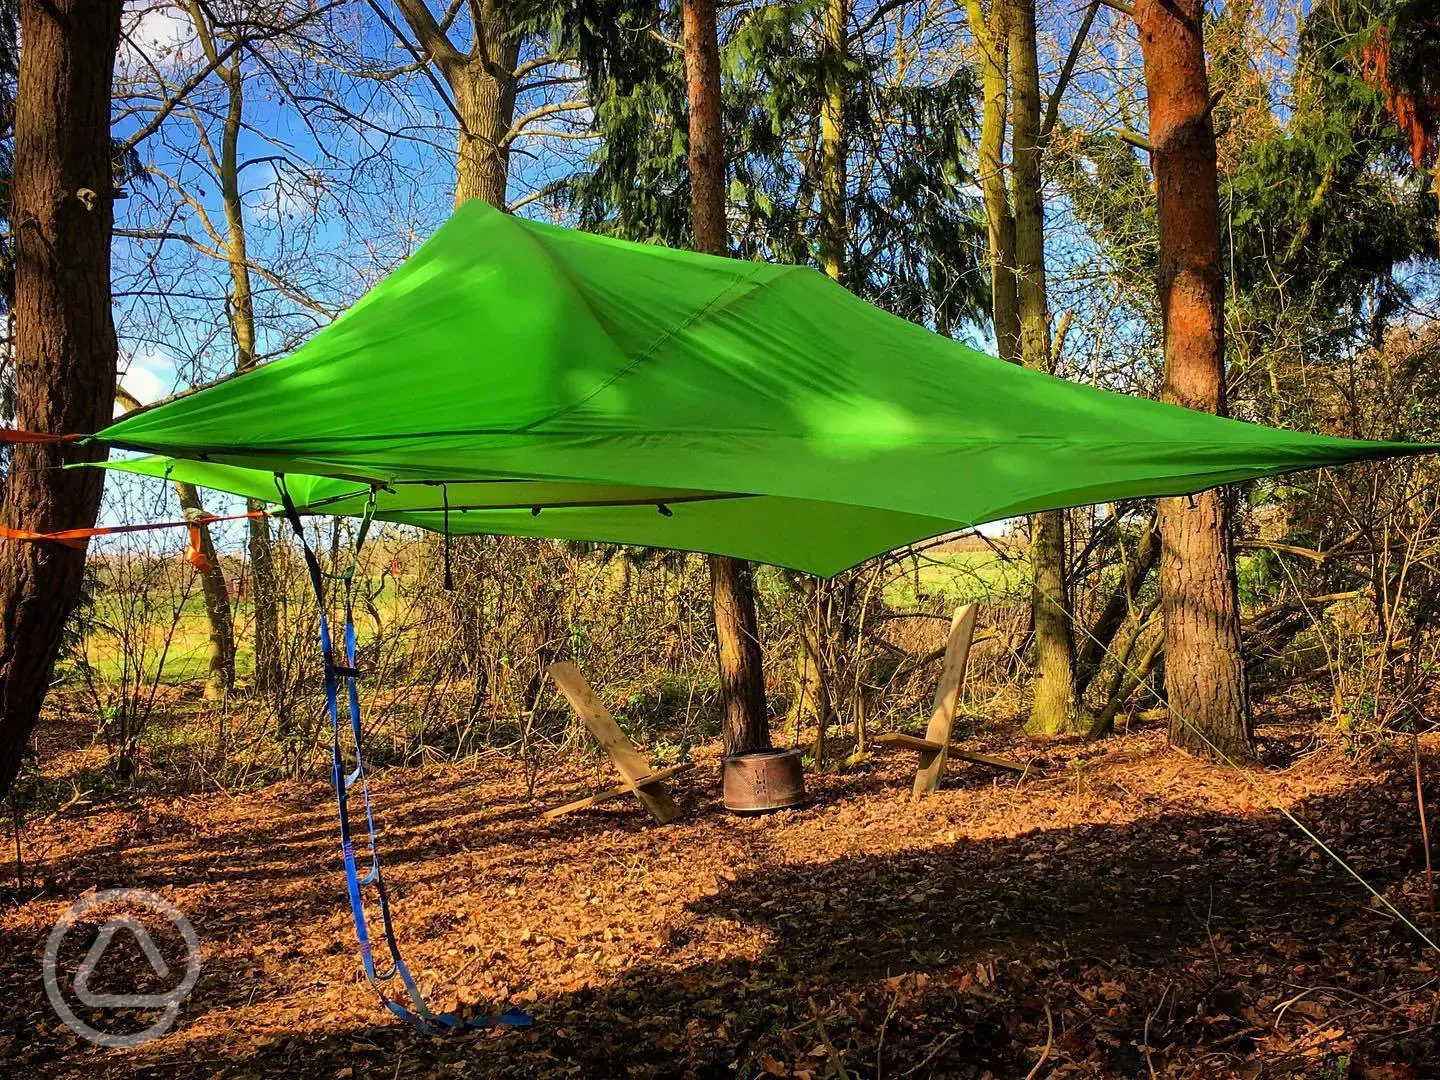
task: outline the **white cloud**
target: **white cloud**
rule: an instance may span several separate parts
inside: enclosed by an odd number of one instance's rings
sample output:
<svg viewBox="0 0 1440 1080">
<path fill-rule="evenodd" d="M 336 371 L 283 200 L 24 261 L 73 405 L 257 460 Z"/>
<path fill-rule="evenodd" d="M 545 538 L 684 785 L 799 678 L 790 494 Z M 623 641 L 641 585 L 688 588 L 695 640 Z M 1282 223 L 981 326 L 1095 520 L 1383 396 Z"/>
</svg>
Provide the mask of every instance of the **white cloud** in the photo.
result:
<svg viewBox="0 0 1440 1080">
<path fill-rule="evenodd" d="M 143 0 L 127 9 L 119 58 L 120 70 L 132 76 L 150 75 L 153 67 L 167 73 L 195 66 L 199 61 L 202 51 L 194 25 L 188 13 L 166 0 Z"/>
<path fill-rule="evenodd" d="M 142 404 L 149 404 L 167 397 L 173 393 L 178 384 L 178 375 L 174 360 L 159 347 L 146 345 L 133 352 L 119 379 L 120 386 Z M 117 403 L 115 410 L 117 416 L 128 411 Z"/>
</svg>

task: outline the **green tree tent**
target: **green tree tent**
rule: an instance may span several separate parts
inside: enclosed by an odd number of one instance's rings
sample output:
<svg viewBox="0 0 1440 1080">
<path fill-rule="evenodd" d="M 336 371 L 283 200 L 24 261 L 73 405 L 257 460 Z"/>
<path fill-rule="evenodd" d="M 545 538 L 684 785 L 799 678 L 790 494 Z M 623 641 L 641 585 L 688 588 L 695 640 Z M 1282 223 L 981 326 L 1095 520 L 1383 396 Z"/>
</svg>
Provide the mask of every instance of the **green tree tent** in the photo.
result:
<svg viewBox="0 0 1440 1080">
<path fill-rule="evenodd" d="M 302 513 L 359 514 L 375 486 L 379 519 L 453 531 L 597 540 L 726 554 L 829 575 L 888 549 L 945 532 L 1034 511 L 1136 497 L 1183 494 L 1230 482 L 1370 458 L 1434 450 L 1428 445 L 1356 441 L 1273 429 L 1092 388 L 1010 365 L 875 308 L 811 269 L 721 258 L 616 240 L 510 216 L 474 200 L 342 317 L 286 358 L 133 413 L 97 434 L 109 444 L 152 455 L 110 465 L 274 501 L 280 473 Z"/>
</svg>

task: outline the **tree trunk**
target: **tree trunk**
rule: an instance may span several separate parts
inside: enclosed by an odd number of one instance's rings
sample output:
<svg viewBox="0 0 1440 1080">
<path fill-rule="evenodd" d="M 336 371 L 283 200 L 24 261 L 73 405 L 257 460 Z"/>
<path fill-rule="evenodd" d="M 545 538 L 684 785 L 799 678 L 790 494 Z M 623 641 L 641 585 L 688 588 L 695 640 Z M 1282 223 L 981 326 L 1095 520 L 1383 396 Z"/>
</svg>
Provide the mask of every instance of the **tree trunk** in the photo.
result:
<svg viewBox="0 0 1440 1080">
<path fill-rule="evenodd" d="M 695 250 L 724 255 L 728 246 L 725 218 L 725 164 L 721 123 L 721 94 L 715 0 L 683 0 L 683 39 L 689 108 L 689 165 Z M 770 746 L 770 735 L 751 569 L 743 559 L 709 556 L 726 753 Z"/>
<path fill-rule="evenodd" d="M 471 0 L 472 38 L 464 52 L 455 45 L 448 32 L 458 4 L 449 5 L 449 17 L 442 26 L 424 0 L 395 0 L 426 56 L 447 83 L 460 119 L 457 141 L 458 156 L 455 207 L 477 197 L 502 210 L 506 208 L 509 146 L 516 94 L 515 70 L 519 53 L 519 37 L 511 32 L 507 0 Z"/>
<path fill-rule="evenodd" d="M 822 270 L 834 281 L 841 282 L 843 278 L 848 237 L 846 217 L 846 164 L 847 150 L 845 126 L 845 66 L 848 50 L 849 0 L 826 0 L 823 17 L 824 91 L 821 111 L 820 181 L 819 185 L 822 235 L 821 252 Z"/>
<path fill-rule="evenodd" d="M 1051 365 L 1044 246 L 1044 228 L 1041 180 L 1040 97 L 1034 0 L 1010 0 L 1007 21 L 1011 75 L 1012 162 L 1014 179 L 1015 248 L 1020 330 L 1020 361 L 1027 367 L 1048 372 Z M 1035 696 L 1027 731 L 1051 734 L 1080 730 L 1074 675 L 1074 650 L 1064 572 L 1064 511 L 1052 511 L 1031 516 L 1029 549 L 1033 583 Z"/>
<path fill-rule="evenodd" d="M 718 656 L 719 686 L 723 716 L 725 753 L 769 747 L 770 743 L 769 721 L 763 681 L 763 666 L 755 608 L 752 570 L 748 562 L 730 557 L 709 556 Z"/>
<path fill-rule="evenodd" d="M 499 43 L 493 63 L 479 58 L 470 61 L 457 71 L 450 85 L 464 126 L 459 135 L 455 204 L 457 208 L 471 198 L 479 198 L 502 210 L 507 207 L 508 167 L 508 136 L 514 116 L 516 84 L 513 74 L 518 58 L 518 41 L 509 34 L 505 10 L 499 5 L 487 5 L 483 21 L 486 40 Z"/>
<path fill-rule="evenodd" d="M 1148 94 L 1149 134 L 1157 194 L 1160 249 L 1158 289 L 1166 343 L 1163 400 L 1199 410 L 1225 414 L 1223 301 L 1216 150 L 1203 44 L 1203 0 L 1139 0 L 1135 8 Z M 1219 490 L 1192 497 L 1159 500 L 1166 681 L 1173 744 L 1204 753 L 1249 758 L 1253 752 L 1234 563 L 1227 508 Z"/>
<path fill-rule="evenodd" d="M 235 653 L 232 617 L 225 575 L 208 527 L 202 526 L 198 529 L 200 553 L 210 568 L 199 571 L 209 630 L 209 644 L 204 699 L 212 701 L 223 700 L 233 688 L 235 673 Z M 176 482 L 174 486 L 182 509 L 188 513 L 203 513 L 204 509 L 197 488 L 192 484 Z"/>
<path fill-rule="evenodd" d="M 191 0 L 189 11 L 203 49 L 227 89 L 227 110 L 222 130 L 219 177 L 226 227 L 226 253 L 232 282 L 226 306 L 236 350 L 235 371 L 247 371 L 256 365 L 256 333 L 252 284 L 249 272 L 246 227 L 239 177 L 238 143 L 244 124 L 244 76 L 238 56 L 226 65 L 218 65 L 219 55 L 214 28 L 203 5 Z M 254 625 L 254 666 L 251 688 L 260 693 L 278 692 L 281 681 L 278 599 L 270 528 L 263 518 L 249 520 L 247 542 L 252 586 L 250 591 Z M 247 500 L 247 510 L 252 513 L 265 509 L 262 501 Z"/>
<path fill-rule="evenodd" d="M 1007 96 L 1009 73 L 1009 49 L 1005 16 L 1006 0 L 993 0 L 988 19 L 979 0 L 967 0 L 971 30 L 981 53 L 983 114 L 979 151 L 979 178 L 987 220 L 993 320 L 998 357 L 1013 362 L 1018 362 L 1020 327 L 1015 262 L 1015 222 L 1005 178 L 1004 147 L 1007 119 Z"/>
<path fill-rule="evenodd" d="M 26 0 L 21 5 L 21 53 L 15 114 L 11 217 L 16 247 L 14 368 L 17 426 L 24 430 L 62 434 L 95 432 L 112 417 L 117 352 L 109 281 L 113 204 L 110 122 L 111 87 L 122 5 L 120 0 Z M 46 543 L 0 544 L 0 794 L 10 790 L 51 680 L 64 624 L 81 592 L 85 549 Z M 104 460 L 103 447 L 65 451 L 56 445 L 24 444 L 15 446 L 5 493 L 3 523 L 13 528 L 44 532 L 94 525 L 104 482 L 101 470 L 59 468 L 70 460 Z"/>
<path fill-rule="evenodd" d="M 728 248 L 728 231 L 725 216 L 725 163 L 721 114 L 721 92 L 715 0 L 683 0 L 683 42 L 689 111 L 689 166 L 695 250 L 724 255 Z"/>
<path fill-rule="evenodd" d="M 243 124 L 243 81 L 237 58 L 223 73 L 229 89 L 229 105 L 223 136 L 221 168 L 221 186 L 226 219 L 232 286 L 229 309 L 236 354 L 236 372 L 252 369 L 256 363 L 256 331 L 252 289 L 249 269 L 244 211 L 239 184 L 238 140 Z M 254 667 L 251 686 L 260 693 L 278 692 L 281 682 L 278 587 L 274 570 L 273 537 L 267 520 L 258 517 L 248 520 L 248 549 L 252 583 L 251 598 L 254 626 Z M 259 500 L 247 500 L 247 511 L 253 513 L 266 508 Z"/>
<path fill-rule="evenodd" d="M 1076 698 L 1083 697 L 1098 671 L 1119 629 L 1130 614 L 1143 586 L 1159 557 L 1160 549 L 1158 529 L 1153 521 L 1142 530 L 1133 559 L 1126 559 L 1121 577 L 1080 648 L 1076 666 Z"/>
</svg>

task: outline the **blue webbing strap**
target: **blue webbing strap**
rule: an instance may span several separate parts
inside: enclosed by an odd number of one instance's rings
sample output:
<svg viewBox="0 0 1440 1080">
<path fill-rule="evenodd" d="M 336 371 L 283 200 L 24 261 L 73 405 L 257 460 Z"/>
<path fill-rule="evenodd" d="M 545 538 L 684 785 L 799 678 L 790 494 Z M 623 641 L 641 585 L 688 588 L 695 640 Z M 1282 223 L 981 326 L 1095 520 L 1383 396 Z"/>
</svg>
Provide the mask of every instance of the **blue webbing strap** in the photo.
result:
<svg viewBox="0 0 1440 1080">
<path fill-rule="evenodd" d="M 353 619 L 352 582 L 360 550 L 372 521 L 375 505 L 373 489 L 357 534 L 349 567 L 340 575 L 325 575 L 305 536 L 299 515 L 281 476 L 275 476 L 285 513 L 300 544 L 317 600 L 327 708 L 332 726 L 332 782 L 336 792 L 342 851 L 349 900 L 365 975 L 385 1006 L 394 1014 L 426 1033 L 444 1033 L 500 1026 L 517 1027 L 533 1024 L 532 1017 L 514 1008 L 493 1016 L 464 1018 L 452 1013 L 438 1014 L 428 1007 L 398 948 L 377 849 L 375 819 L 363 762 L 361 713 L 358 693 L 357 638 Z M 336 577 L 344 583 L 344 665 L 336 664 L 328 620 L 324 578 Z M 358 867 L 349 815 L 350 790 L 358 783 L 364 806 L 369 865 L 362 875 Z M 378 971 L 372 948 L 363 890 L 374 889 L 389 967 Z M 346 683 L 349 726 L 355 762 L 354 769 L 346 771 L 339 711 L 339 684 Z M 411 1007 L 388 996 L 382 984 L 398 978 Z"/>
</svg>

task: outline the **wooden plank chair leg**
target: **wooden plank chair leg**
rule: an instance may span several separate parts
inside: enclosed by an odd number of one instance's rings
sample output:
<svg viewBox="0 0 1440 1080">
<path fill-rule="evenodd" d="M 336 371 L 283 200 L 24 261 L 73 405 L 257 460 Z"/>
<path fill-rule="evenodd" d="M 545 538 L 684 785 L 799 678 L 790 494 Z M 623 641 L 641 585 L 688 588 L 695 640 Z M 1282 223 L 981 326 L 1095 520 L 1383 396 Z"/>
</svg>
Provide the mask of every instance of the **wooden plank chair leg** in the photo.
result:
<svg viewBox="0 0 1440 1080">
<path fill-rule="evenodd" d="M 548 672 L 595 739 L 606 752 L 624 780 L 624 784 L 612 793 L 602 793 L 606 799 L 627 790 L 633 792 L 660 825 L 667 823 L 680 815 L 680 809 L 661 783 L 652 775 L 648 760 L 621 730 L 613 717 L 596 696 L 581 672 L 572 663 L 561 661 L 549 666 Z M 560 810 L 580 809 L 580 805 L 573 804 Z"/>
<path fill-rule="evenodd" d="M 568 813 L 584 809 L 588 809 L 629 793 L 639 793 L 636 788 L 626 782 L 617 786 L 544 812 L 543 817 L 547 820 L 553 820 Z M 640 791 L 653 791 L 657 789 L 664 794 L 662 780 L 694 768 L 694 762 L 688 762 L 655 772 L 638 786 Z"/>
<path fill-rule="evenodd" d="M 912 800 L 918 800 L 937 790 L 945 768 L 952 729 L 966 673 L 977 613 L 977 605 L 967 604 L 957 609 L 953 618 L 939 680 L 925 737 L 926 741 L 941 746 L 940 751 L 922 750 L 912 791 Z"/>
</svg>

